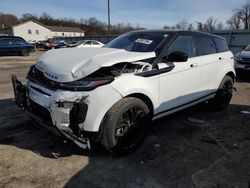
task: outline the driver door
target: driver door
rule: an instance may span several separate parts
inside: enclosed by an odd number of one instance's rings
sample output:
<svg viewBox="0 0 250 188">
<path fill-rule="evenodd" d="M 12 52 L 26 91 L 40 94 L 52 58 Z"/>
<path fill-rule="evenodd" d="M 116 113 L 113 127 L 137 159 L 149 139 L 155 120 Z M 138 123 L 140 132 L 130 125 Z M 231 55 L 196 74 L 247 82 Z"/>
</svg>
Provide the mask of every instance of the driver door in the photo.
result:
<svg viewBox="0 0 250 188">
<path fill-rule="evenodd" d="M 201 95 L 199 91 L 199 87 L 201 70 L 199 64 L 199 58 L 195 56 L 195 47 L 194 42 L 192 36 L 178 36 L 172 44 L 166 51 L 163 56 L 168 56 L 172 52 L 177 51 L 181 51 L 187 53 L 189 58 L 186 62 L 167 62 L 175 66 L 172 71 L 168 72 L 160 75 L 160 82 L 159 103 L 159 107 L 156 111 L 156 114 L 161 115 L 166 115 L 179 109 L 183 107 L 187 104 L 198 99 Z"/>
</svg>

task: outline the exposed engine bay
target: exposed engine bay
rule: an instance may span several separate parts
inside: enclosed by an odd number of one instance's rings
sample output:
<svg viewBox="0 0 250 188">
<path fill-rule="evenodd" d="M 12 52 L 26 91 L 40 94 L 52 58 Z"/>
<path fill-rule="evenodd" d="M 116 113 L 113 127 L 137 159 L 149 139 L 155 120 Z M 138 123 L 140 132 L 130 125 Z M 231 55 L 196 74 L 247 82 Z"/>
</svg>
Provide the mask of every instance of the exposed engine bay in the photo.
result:
<svg viewBox="0 0 250 188">
<path fill-rule="evenodd" d="M 153 69 L 153 66 L 150 64 L 146 62 L 135 62 L 131 63 L 119 63 L 114 65 L 110 67 L 103 67 L 90 75 L 87 77 L 103 77 L 110 76 L 117 77 L 123 74 L 128 73 L 139 73 L 151 70 Z"/>
<path fill-rule="evenodd" d="M 88 91 L 94 89 L 99 86 L 110 83 L 111 82 L 117 77 L 121 76 L 122 74 L 126 74 L 130 73 L 135 74 L 141 73 L 155 69 L 150 63 L 139 61 L 140 62 L 126 63 L 120 63 L 113 65 L 109 67 L 103 67 L 99 69 L 91 74 L 85 77 L 75 81 L 71 82 L 62 83 L 54 81 L 46 77 L 41 71 L 36 68 L 36 66 L 31 67 L 27 77 L 29 80 L 38 84 L 42 84 L 42 85 L 51 89 L 62 89 L 78 91 L 82 89 L 76 86 L 80 86 L 80 82 L 82 83 L 86 82 L 86 83 L 90 84 L 89 82 L 97 81 L 101 81 L 94 87 L 84 87 L 86 88 L 81 90 L 83 91 Z"/>
</svg>

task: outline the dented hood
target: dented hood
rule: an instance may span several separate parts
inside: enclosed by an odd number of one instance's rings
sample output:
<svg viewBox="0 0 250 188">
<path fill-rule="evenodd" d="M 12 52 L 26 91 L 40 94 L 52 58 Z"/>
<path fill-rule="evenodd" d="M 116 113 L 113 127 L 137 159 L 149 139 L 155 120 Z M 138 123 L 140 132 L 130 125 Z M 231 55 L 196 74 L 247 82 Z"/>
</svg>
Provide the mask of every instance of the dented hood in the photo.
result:
<svg viewBox="0 0 250 188">
<path fill-rule="evenodd" d="M 121 62 L 132 62 L 141 60 L 155 57 L 155 52 L 130 52 L 122 49 L 106 48 L 63 48 L 65 49 L 50 50 L 43 54 L 38 60 L 36 64 L 36 68 L 43 72 L 45 76 L 52 80 L 59 82 L 69 82 L 77 80 L 89 75 L 102 67 L 108 67 Z"/>
</svg>

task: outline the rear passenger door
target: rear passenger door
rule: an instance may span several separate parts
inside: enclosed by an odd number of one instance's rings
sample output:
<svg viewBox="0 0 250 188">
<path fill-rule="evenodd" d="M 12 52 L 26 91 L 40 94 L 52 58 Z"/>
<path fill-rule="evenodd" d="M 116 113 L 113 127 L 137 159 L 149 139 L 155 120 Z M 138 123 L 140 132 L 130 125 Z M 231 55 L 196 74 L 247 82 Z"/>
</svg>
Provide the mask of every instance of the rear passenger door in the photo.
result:
<svg viewBox="0 0 250 188">
<path fill-rule="evenodd" d="M 195 37 L 196 47 L 196 52 L 197 56 L 199 59 L 199 65 L 201 73 L 200 82 L 200 90 L 202 95 L 205 96 L 210 94 L 217 91 L 218 83 L 220 68 L 219 64 L 221 60 L 220 54 L 217 53 L 217 48 L 215 43 L 212 38 L 213 37 L 205 36 L 197 36 Z"/>
</svg>

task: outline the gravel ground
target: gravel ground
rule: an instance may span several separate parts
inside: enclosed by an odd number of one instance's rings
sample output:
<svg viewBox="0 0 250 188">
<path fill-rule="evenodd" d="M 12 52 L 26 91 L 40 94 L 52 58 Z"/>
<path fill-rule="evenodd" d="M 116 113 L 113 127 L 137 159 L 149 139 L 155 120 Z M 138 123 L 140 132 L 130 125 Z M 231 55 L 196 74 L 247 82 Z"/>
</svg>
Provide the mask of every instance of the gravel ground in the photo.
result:
<svg viewBox="0 0 250 188">
<path fill-rule="evenodd" d="M 118 187 L 194 187 L 192 176 L 198 173 L 195 180 L 199 182 L 200 172 L 209 167 L 209 172 L 217 160 L 227 158 L 228 153 L 238 153 L 239 157 L 235 157 L 236 160 L 246 161 L 250 153 L 249 147 L 243 147 L 250 144 L 250 115 L 241 111 L 250 111 L 250 74 L 246 72 L 238 72 L 239 78 L 235 85 L 237 89 L 229 106 L 224 112 L 212 112 L 207 104 L 201 104 L 169 116 L 152 123 L 145 141 L 137 151 L 127 156 L 118 158 L 111 155 L 100 147 L 92 151 L 84 151 L 73 144 L 62 140 L 43 129 L 36 127 L 14 104 L 12 88 L 10 76 L 15 73 L 23 82 L 29 68 L 44 51 L 38 51 L 27 57 L 20 57 L 16 56 L 0 57 L 0 163 L 0 187 Z M 240 161 L 230 163 L 233 168 L 238 169 L 236 174 L 232 176 L 243 181 L 242 188 L 247 184 L 246 179 L 242 180 L 240 170 L 247 170 L 241 167 Z M 234 187 L 234 181 L 230 184 Z M 217 143 L 214 138 L 220 143 Z"/>
</svg>

